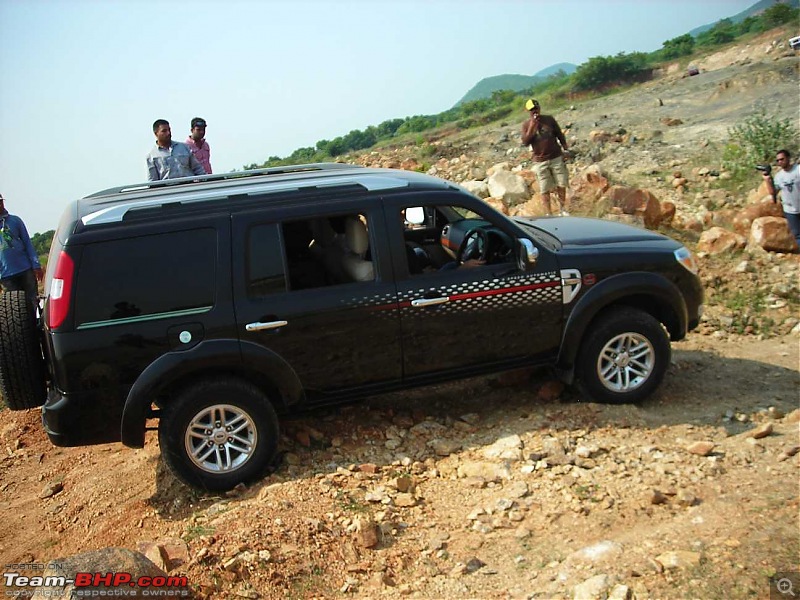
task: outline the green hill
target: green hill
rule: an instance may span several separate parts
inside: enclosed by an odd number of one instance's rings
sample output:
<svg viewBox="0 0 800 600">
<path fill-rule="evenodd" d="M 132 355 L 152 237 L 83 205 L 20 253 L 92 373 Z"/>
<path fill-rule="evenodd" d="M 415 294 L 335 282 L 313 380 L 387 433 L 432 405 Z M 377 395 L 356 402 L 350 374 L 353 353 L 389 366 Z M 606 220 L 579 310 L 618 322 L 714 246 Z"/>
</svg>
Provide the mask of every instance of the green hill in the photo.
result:
<svg viewBox="0 0 800 600">
<path fill-rule="evenodd" d="M 727 19 L 735 24 L 741 22 L 748 17 L 757 16 L 765 10 L 777 3 L 784 3 L 794 8 L 800 7 L 800 0 L 760 0 L 743 11 Z M 712 23 L 701 26 L 690 31 L 689 34 L 695 37 L 699 34 L 712 29 L 716 23 Z"/>
<path fill-rule="evenodd" d="M 528 89 L 550 76 L 562 71 L 567 74 L 573 73 L 577 69 L 576 65 L 569 63 L 558 63 L 542 70 L 531 76 L 515 74 L 506 74 L 484 78 L 472 88 L 457 102 L 455 106 L 476 100 L 491 98 L 493 92 L 501 90 L 509 90 L 517 92 Z"/>
</svg>

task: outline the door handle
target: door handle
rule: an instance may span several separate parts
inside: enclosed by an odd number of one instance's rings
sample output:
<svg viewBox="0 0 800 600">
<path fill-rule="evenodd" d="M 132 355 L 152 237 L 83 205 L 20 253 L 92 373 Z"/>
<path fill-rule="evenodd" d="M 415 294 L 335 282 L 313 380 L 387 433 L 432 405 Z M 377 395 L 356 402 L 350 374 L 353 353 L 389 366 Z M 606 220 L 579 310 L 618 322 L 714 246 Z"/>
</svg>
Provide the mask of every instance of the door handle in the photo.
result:
<svg viewBox="0 0 800 600">
<path fill-rule="evenodd" d="M 258 322 L 249 323 L 245 326 L 246 331 L 257 331 L 275 329 L 288 325 L 288 321 L 284 320 L 278 320 L 264 323 Z"/>
<path fill-rule="evenodd" d="M 411 303 L 412 307 L 423 307 L 435 305 L 442 304 L 449 302 L 449 297 L 440 297 L 436 298 L 427 298 L 412 300 Z"/>
</svg>

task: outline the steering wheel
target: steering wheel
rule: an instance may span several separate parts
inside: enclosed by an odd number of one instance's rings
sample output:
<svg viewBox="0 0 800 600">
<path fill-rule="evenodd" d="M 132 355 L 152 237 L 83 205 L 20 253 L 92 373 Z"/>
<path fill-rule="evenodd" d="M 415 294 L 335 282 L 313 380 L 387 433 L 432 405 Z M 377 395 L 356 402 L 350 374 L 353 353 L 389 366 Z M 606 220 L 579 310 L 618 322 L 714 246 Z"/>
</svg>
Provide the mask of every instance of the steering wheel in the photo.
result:
<svg viewBox="0 0 800 600">
<path fill-rule="evenodd" d="M 457 265 L 461 265 L 464 262 L 471 259 L 487 260 L 489 244 L 488 235 L 484 229 L 476 228 L 467 232 L 463 239 L 458 251 L 456 258 Z"/>
</svg>

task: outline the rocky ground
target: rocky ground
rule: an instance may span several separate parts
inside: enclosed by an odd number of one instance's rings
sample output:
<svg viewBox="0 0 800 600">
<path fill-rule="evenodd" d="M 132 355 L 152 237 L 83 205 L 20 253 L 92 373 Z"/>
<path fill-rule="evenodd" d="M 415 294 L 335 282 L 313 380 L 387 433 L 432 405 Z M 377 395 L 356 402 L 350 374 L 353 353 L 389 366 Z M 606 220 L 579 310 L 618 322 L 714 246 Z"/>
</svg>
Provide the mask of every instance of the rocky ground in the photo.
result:
<svg viewBox="0 0 800 600">
<path fill-rule="evenodd" d="M 41 430 L 38 411 L 4 413 L 0 435 L 0 502 L 4 525 L 0 532 L 0 559 L 3 563 L 42 562 L 108 546 L 140 549 L 171 574 L 186 574 L 198 598 L 325 598 L 329 597 L 496 598 L 768 598 L 770 578 L 789 571 L 799 589 L 798 468 L 800 464 L 800 312 L 800 254 L 777 254 L 749 246 L 725 253 L 700 253 L 701 272 L 708 294 L 708 311 L 699 329 L 673 347 L 673 359 L 662 388 L 640 407 L 590 404 L 542 371 L 515 373 L 376 397 L 351 406 L 303 415 L 283 423 L 282 461 L 265 481 L 224 496 L 203 495 L 180 484 L 160 465 L 157 435 L 149 433 L 145 448 L 136 451 L 117 445 L 62 449 L 51 446 Z M 613 181 L 648 188 L 662 200 L 674 202 L 683 221 L 713 222 L 707 214 L 729 205 L 740 209 L 755 200 L 749 191 L 720 193 L 701 169 L 718 170 L 714 159 L 737 116 L 763 105 L 787 105 L 797 115 L 797 60 L 768 38 L 705 60 L 700 77 L 682 78 L 678 70 L 622 94 L 580 104 L 557 118 L 570 123 L 576 150 L 573 173 L 594 162 Z M 498 162 L 525 163 L 515 144 L 517 123 L 441 138 L 430 158 L 451 179 L 465 181 Z M 419 160 L 413 149 L 397 148 L 363 160 Z M 590 132 L 599 128 L 627 137 L 625 141 L 588 142 Z M 667 229 L 695 249 L 700 233 L 690 229 Z M 689 180 L 684 192 L 671 186 L 675 168 Z M 663 116 L 684 121 L 682 125 L 663 125 Z"/>
</svg>

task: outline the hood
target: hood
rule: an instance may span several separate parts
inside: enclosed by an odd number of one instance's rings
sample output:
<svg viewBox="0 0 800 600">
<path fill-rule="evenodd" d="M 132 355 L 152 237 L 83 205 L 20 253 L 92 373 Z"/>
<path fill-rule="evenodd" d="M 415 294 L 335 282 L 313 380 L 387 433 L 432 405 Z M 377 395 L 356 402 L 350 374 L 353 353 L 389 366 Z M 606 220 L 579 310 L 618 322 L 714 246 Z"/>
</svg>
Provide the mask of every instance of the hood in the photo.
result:
<svg viewBox="0 0 800 600">
<path fill-rule="evenodd" d="M 647 230 L 617 222 L 593 218 L 573 217 L 547 217 L 534 219 L 520 218 L 513 219 L 519 224 L 543 231 L 557 239 L 564 245 L 585 246 L 600 244 L 657 241 L 670 240 L 666 236 Z"/>
</svg>

